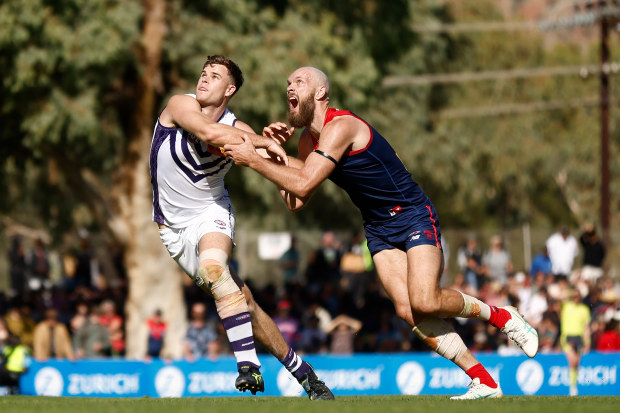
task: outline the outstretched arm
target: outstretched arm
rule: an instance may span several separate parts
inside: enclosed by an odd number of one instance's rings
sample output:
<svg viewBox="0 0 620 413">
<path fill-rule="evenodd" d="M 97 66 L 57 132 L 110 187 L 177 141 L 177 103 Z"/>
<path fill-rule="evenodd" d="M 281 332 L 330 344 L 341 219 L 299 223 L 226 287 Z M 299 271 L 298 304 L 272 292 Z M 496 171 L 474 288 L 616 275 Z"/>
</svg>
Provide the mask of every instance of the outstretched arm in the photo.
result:
<svg viewBox="0 0 620 413">
<path fill-rule="evenodd" d="M 214 121 L 201 111 L 201 107 L 197 100 L 191 96 L 185 95 L 174 95 L 169 101 L 166 107 L 160 116 L 160 122 L 166 126 L 178 126 L 188 131 L 202 141 L 211 145 L 220 147 L 228 143 L 239 143 L 243 142 L 241 136 L 246 135 L 251 141 L 254 146 L 258 148 L 265 148 L 269 151 L 279 156 L 283 159 L 286 159 L 285 151 L 272 139 L 268 137 L 257 135 L 246 130 L 218 123 Z"/>
<path fill-rule="evenodd" d="M 357 129 L 347 121 L 334 121 L 325 127 L 321 133 L 319 148 L 325 153 L 329 154 L 333 161 L 315 152 L 310 135 L 307 131 L 302 134 L 299 145 L 301 159 L 292 161 L 290 166 L 285 166 L 270 162 L 257 155 L 249 139 L 245 139 L 242 145 L 228 144 L 224 146 L 225 153 L 232 157 L 236 164 L 250 167 L 273 182 L 280 188 L 283 198 L 289 209 L 294 210 L 301 208 L 320 184 L 329 176 L 336 166 L 336 162 L 340 159 L 351 145 L 357 133 Z"/>
<path fill-rule="evenodd" d="M 332 162 L 317 154 L 311 153 L 303 163 L 298 160 L 292 161 L 296 167 L 287 166 L 275 163 L 263 158 L 257 154 L 255 148 L 249 138 L 244 137 L 244 141 L 241 145 L 229 144 L 224 146 L 225 153 L 233 158 L 237 165 L 247 166 L 253 169 L 273 182 L 283 190 L 302 200 L 308 199 L 321 182 L 327 178 L 335 166 Z"/>
</svg>

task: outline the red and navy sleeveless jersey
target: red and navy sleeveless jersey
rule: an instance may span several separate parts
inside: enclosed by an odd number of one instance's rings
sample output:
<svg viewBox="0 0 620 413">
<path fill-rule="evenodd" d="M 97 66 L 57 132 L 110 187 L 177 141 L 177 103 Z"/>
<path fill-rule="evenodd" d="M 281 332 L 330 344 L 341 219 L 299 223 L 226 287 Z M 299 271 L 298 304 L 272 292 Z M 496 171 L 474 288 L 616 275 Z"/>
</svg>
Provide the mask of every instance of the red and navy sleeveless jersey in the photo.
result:
<svg viewBox="0 0 620 413">
<path fill-rule="evenodd" d="M 365 148 L 345 153 L 328 178 L 346 191 L 355 205 L 359 208 L 365 223 L 376 223 L 388 220 L 399 213 L 417 209 L 427 215 L 428 207 L 432 207 L 432 203 L 421 188 L 414 180 L 388 141 L 370 125 L 352 112 L 330 108 L 327 112 L 324 125 L 339 116 L 352 116 L 362 121 L 368 126 L 370 133 L 370 139 L 368 144 Z M 314 141 L 315 150 L 318 146 L 318 141 Z"/>
</svg>

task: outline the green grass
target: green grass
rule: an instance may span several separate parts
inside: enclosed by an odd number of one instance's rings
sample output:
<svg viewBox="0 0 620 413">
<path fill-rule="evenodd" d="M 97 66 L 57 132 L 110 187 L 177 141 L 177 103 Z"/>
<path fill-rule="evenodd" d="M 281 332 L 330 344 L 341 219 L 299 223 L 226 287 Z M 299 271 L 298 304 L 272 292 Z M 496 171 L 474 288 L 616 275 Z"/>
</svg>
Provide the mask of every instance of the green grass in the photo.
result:
<svg viewBox="0 0 620 413">
<path fill-rule="evenodd" d="M 263 413 L 283 412 L 306 413 L 379 413 L 398 412 L 409 413 L 413 412 L 428 413 L 503 413 L 617 413 L 620 407 L 620 397 L 577 397 L 555 396 L 507 396 L 502 399 L 496 399 L 472 401 L 451 401 L 448 396 L 359 396 L 339 397 L 334 401 L 318 401 L 312 402 L 305 398 L 273 397 L 181 398 L 173 399 L 129 398 L 71 398 L 61 397 L 55 398 L 35 396 L 0 396 L 0 412 L 7 413 L 32 412 L 43 413 L 71 413 L 75 412 L 96 413 L 116 413 L 120 412 L 143 413 Z"/>
</svg>

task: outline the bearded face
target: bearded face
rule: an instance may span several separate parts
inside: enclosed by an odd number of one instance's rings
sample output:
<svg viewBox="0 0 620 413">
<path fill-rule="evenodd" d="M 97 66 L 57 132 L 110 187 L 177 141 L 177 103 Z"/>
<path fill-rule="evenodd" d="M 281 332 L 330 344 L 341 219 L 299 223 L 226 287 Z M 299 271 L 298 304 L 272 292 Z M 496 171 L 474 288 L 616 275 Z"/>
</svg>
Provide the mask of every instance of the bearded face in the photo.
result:
<svg viewBox="0 0 620 413">
<path fill-rule="evenodd" d="M 315 106 L 314 105 L 314 97 L 311 93 L 306 99 L 299 101 L 299 108 L 297 112 L 293 112 L 289 106 L 287 118 L 292 127 L 298 128 L 305 127 L 309 126 L 312 122 L 314 115 Z"/>
</svg>

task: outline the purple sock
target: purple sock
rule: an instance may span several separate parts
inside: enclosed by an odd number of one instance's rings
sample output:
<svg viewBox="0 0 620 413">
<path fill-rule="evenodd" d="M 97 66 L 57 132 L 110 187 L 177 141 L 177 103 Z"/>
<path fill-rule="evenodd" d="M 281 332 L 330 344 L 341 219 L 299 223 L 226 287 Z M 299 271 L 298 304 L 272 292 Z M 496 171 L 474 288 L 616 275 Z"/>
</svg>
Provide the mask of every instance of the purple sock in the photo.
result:
<svg viewBox="0 0 620 413">
<path fill-rule="evenodd" d="M 234 354 L 236 358 L 238 368 L 249 365 L 258 368 L 261 366 L 257 356 L 256 352 L 251 324 L 250 312 L 245 312 L 233 316 L 222 319 L 222 323 L 225 329 Z"/>
<path fill-rule="evenodd" d="M 304 361 L 295 353 L 290 346 L 287 355 L 281 362 L 292 375 L 299 381 L 303 379 L 305 374 L 312 372 L 312 367 L 308 363 Z"/>
</svg>

